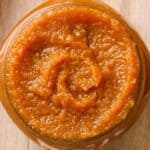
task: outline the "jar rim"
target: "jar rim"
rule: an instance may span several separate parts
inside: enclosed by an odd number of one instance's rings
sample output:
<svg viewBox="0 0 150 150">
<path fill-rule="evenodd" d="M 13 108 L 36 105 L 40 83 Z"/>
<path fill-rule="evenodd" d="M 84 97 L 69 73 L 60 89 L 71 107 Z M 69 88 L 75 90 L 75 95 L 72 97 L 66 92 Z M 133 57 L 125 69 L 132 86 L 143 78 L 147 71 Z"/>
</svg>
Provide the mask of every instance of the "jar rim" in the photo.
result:
<svg viewBox="0 0 150 150">
<path fill-rule="evenodd" d="M 23 22 L 21 21 L 14 29 L 8 37 L 6 41 L 4 44 L 5 46 L 2 49 L 2 51 L 5 51 L 10 44 L 12 40 L 12 39 L 22 26 L 24 23 L 24 25 L 33 17 L 42 11 L 54 8 L 55 7 L 69 5 L 86 6 L 91 8 L 100 10 L 105 11 L 110 14 L 122 23 L 122 24 L 128 31 L 133 41 L 136 43 L 138 55 L 140 60 L 140 78 L 138 87 L 137 92 L 137 97 L 135 105 L 132 109 L 127 115 L 126 118 L 117 125 L 112 129 L 101 135 L 99 135 L 85 139 L 78 140 L 54 139 L 49 137 L 43 136 L 29 127 L 16 111 L 12 104 L 10 104 L 8 93 L 6 87 L 6 93 L 9 105 L 13 108 L 13 110 L 19 119 L 28 129 L 28 131 L 35 135 L 46 143 L 48 144 L 52 142 L 52 143 L 56 144 L 57 143 L 62 142 L 62 146 L 70 145 L 74 144 L 78 146 L 86 145 L 97 141 L 98 142 L 102 142 L 106 139 L 110 140 L 116 136 L 118 136 L 127 130 L 135 121 L 139 114 L 140 108 L 142 107 L 140 102 L 143 97 L 145 85 L 146 77 L 145 59 L 143 54 L 141 48 L 147 51 L 147 49 L 140 37 L 137 33 L 119 14 L 110 7 L 102 2 L 98 2 L 98 6 L 96 2 L 85 3 L 75 2 L 71 2 L 67 1 L 67 2 L 55 4 L 55 5 L 44 7 L 44 3 L 43 5 L 43 9 L 41 5 L 41 9 L 39 10 L 35 10 L 33 14 L 31 13 L 32 15 L 27 16 Z M 2 101 L 3 104 L 6 109 L 7 107 L 4 101 Z M 4 80 L 5 78 L 5 66 L 4 68 Z M 6 51 L 4 57 L 6 57 L 7 53 Z M 4 67 L 6 62 L 3 63 Z M 140 44 L 138 42 L 139 40 Z M 7 42 L 6 46 L 5 44 Z M 48 3 L 47 1 L 46 4 Z"/>
</svg>

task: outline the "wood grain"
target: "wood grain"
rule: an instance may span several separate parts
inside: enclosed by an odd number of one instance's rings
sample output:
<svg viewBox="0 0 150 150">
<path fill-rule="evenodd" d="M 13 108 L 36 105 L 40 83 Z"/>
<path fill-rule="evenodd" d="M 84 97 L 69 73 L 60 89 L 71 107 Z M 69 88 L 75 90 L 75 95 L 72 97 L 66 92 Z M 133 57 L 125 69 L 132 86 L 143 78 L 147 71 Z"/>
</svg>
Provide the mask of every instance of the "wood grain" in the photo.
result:
<svg viewBox="0 0 150 150">
<path fill-rule="evenodd" d="M 150 29 L 149 25 L 150 21 L 150 0 L 139 0 L 135 1 L 131 0 L 102 0 L 107 3 L 121 13 L 132 25 L 140 34 L 147 45 L 150 49 Z M 121 137 L 103 148 L 103 150 L 150 150 L 150 100 L 146 106 L 144 111 L 134 126 L 125 134 Z M 6 113 L 0 104 L 0 150 L 41 150 L 43 149 L 33 142 L 21 132 L 11 120 Z M 0 45 L 6 36 L 17 22 L 23 16 L 32 9 L 44 1 L 45 0 L 0 0 Z"/>
</svg>

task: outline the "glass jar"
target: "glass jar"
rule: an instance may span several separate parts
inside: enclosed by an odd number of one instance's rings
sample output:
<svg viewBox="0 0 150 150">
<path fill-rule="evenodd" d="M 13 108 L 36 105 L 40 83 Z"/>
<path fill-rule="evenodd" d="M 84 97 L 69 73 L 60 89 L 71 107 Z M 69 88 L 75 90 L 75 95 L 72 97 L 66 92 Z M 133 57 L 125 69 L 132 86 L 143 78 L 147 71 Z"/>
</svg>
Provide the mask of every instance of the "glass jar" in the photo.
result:
<svg viewBox="0 0 150 150">
<path fill-rule="evenodd" d="M 98 149 L 115 138 L 119 136 L 123 133 L 134 123 L 137 118 L 141 113 L 144 106 L 150 96 L 150 56 L 148 51 L 145 45 L 135 30 L 131 28 L 123 18 L 111 8 L 102 2 L 98 2 L 93 0 L 75 0 L 77 1 L 69 0 L 52 0 L 54 1 L 49 1 L 36 8 L 20 21 L 12 31 L 4 42 L 0 52 L 0 68 L 1 66 L 0 73 L 0 96 L 3 105 L 6 110 L 13 121 L 17 124 L 19 128 L 31 138 L 38 143 L 47 148 L 65 149 Z M 140 61 L 140 74 L 138 87 L 138 91 L 136 97 L 136 102 L 134 108 L 130 111 L 125 119 L 121 123 L 111 130 L 106 133 L 102 135 L 87 139 L 83 140 L 79 140 L 73 141 L 48 138 L 39 134 L 38 132 L 32 130 L 23 120 L 17 113 L 10 102 L 7 91 L 5 76 L 6 63 L 5 65 L 6 55 L 8 54 L 8 50 L 13 41 L 14 38 L 20 30 L 24 28 L 29 22 L 41 13 L 45 11 L 48 11 L 52 9 L 60 6 L 62 7 L 67 5 L 74 6 L 80 6 L 87 7 L 104 11 L 111 15 L 122 23 L 129 32 L 133 40 L 135 41 Z"/>
</svg>

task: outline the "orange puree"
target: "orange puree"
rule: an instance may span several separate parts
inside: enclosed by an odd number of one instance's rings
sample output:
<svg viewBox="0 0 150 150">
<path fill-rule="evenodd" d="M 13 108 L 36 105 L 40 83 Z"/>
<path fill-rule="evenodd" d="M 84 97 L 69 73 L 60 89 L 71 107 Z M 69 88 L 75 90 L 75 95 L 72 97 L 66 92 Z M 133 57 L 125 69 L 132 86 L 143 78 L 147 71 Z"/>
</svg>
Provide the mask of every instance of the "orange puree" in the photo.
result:
<svg viewBox="0 0 150 150">
<path fill-rule="evenodd" d="M 81 6 L 70 6 L 48 12 L 44 12 L 28 23 L 17 35 L 14 39 L 7 57 L 6 66 L 6 72 L 7 90 L 12 104 L 23 120 L 34 130 L 38 131 L 43 135 L 72 140 L 84 139 L 105 133 L 117 125 L 123 120 L 134 105 L 138 74 L 139 74 L 139 62 L 136 50 L 136 47 L 127 30 L 119 21 L 108 14 L 104 12 Z"/>
</svg>

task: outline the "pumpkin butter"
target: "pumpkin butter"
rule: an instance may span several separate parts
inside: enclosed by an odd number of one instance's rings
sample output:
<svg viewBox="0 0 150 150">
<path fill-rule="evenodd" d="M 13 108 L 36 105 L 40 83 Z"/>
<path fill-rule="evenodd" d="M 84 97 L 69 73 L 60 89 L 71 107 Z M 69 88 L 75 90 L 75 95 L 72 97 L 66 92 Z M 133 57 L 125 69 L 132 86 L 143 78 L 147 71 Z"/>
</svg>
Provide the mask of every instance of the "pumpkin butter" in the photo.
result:
<svg viewBox="0 0 150 150">
<path fill-rule="evenodd" d="M 104 134 L 125 119 L 128 113 L 134 105 L 135 101 L 135 93 L 138 81 L 139 67 L 139 62 L 135 44 L 127 30 L 118 20 L 105 12 L 82 6 L 68 6 L 48 12 L 44 12 L 33 19 L 20 31 L 14 39 L 7 57 L 6 66 L 6 79 L 7 89 L 11 103 L 20 116 L 32 129 L 37 131 L 42 135 L 70 140 L 77 140 L 89 138 L 98 135 Z"/>
</svg>

